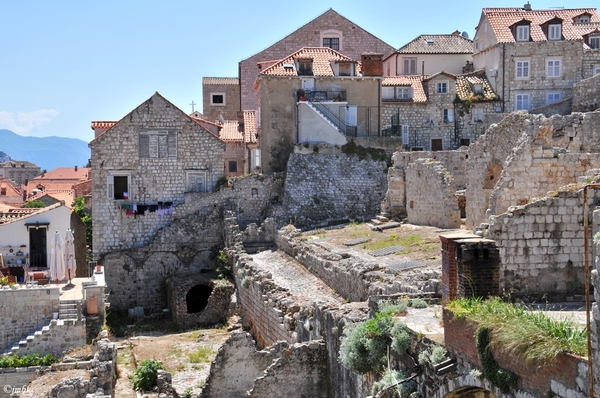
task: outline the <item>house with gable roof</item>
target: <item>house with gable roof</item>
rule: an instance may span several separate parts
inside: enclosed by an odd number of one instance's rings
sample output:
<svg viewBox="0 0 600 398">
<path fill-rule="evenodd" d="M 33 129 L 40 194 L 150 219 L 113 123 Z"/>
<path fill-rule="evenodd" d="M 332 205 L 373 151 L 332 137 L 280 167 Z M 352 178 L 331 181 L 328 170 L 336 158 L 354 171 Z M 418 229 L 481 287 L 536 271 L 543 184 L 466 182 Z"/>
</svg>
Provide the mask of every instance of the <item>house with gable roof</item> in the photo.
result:
<svg viewBox="0 0 600 398">
<path fill-rule="evenodd" d="M 92 175 L 93 245 L 95 259 L 110 251 L 143 246 L 160 228 L 172 222 L 174 207 L 184 202 L 184 193 L 189 192 L 211 192 L 216 186 L 218 179 L 225 175 L 224 164 L 225 142 L 174 105 L 157 92 L 90 142 Z"/>
<path fill-rule="evenodd" d="M 521 8 L 484 8 L 475 31 L 473 60 L 475 68 L 485 70 L 494 90 L 502 98 L 502 111 L 528 110 L 551 104 L 572 97 L 574 83 L 600 73 L 600 16 L 595 8 L 534 10 L 528 2 Z"/>
<path fill-rule="evenodd" d="M 262 70 L 255 84 L 258 101 L 258 131 L 263 169 L 267 171 L 276 171 L 282 168 L 293 145 L 300 143 L 317 143 L 322 142 L 334 145 L 344 145 L 350 137 L 379 135 L 379 90 L 382 77 L 382 54 L 363 54 L 361 63 L 328 47 L 305 47 L 288 55 L 276 63 L 270 62 Z"/>
<path fill-rule="evenodd" d="M 454 74 L 466 73 L 472 71 L 473 41 L 456 31 L 451 34 L 426 34 L 420 35 L 388 56 L 384 60 L 384 76 L 415 75 L 431 75 L 442 70 Z"/>
</svg>

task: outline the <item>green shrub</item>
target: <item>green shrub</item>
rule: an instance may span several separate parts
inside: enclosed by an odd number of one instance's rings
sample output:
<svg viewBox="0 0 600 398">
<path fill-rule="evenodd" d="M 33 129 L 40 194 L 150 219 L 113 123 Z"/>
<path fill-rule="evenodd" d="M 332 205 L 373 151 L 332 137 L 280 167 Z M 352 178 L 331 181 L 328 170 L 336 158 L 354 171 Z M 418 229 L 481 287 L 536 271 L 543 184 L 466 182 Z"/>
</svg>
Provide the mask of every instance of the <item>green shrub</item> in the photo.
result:
<svg viewBox="0 0 600 398">
<path fill-rule="evenodd" d="M 387 369 L 379 380 L 373 384 L 371 393 L 374 396 L 385 390 L 392 393 L 387 396 L 405 397 L 409 396 L 416 391 L 416 384 L 413 380 L 399 384 L 399 383 L 410 376 L 410 372 L 401 372 L 391 369 Z"/>
<path fill-rule="evenodd" d="M 388 313 L 392 315 L 396 315 L 401 314 L 406 312 L 408 307 L 408 303 L 406 300 L 396 301 L 396 302 L 388 300 L 379 300 L 378 303 L 378 312 L 383 313 Z"/>
<path fill-rule="evenodd" d="M 411 338 L 408 332 L 406 325 L 400 322 L 396 322 L 393 326 L 391 330 L 391 336 L 392 338 L 391 347 L 394 351 L 398 353 L 402 353 L 409 349 L 411 344 Z"/>
<path fill-rule="evenodd" d="M 411 307 L 418 309 L 423 308 L 427 308 L 428 306 L 427 302 L 424 300 L 420 298 L 414 298 L 416 299 L 411 299 L 410 302 Z"/>
<path fill-rule="evenodd" d="M 48 354 L 42 357 L 39 353 L 34 353 L 21 356 L 17 355 L 11 355 L 3 357 L 0 357 L 0 368 L 20 367 L 39 366 L 49 366 L 54 363 L 59 361 L 59 358 L 52 354 Z"/>
<path fill-rule="evenodd" d="M 214 354 L 213 350 L 207 347 L 199 347 L 196 351 L 188 354 L 188 357 L 191 363 L 201 363 L 210 362 L 210 358 L 209 360 L 210 355 Z"/>
<path fill-rule="evenodd" d="M 250 287 L 253 282 L 254 282 L 254 278 L 251 276 L 245 276 L 242 280 L 241 284 L 242 286 L 242 287 L 246 288 Z"/>
<path fill-rule="evenodd" d="M 478 328 L 476 336 L 476 343 L 479 355 L 483 368 L 483 374 L 491 383 L 499 388 L 503 393 L 507 393 L 514 389 L 517 387 L 518 377 L 517 375 L 503 368 L 499 367 L 490 350 L 490 330 L 486 328 Z"/>
<path fill-rule="evenodd" d="M 424 350 L 419 353 L 418 360 L 419 364 L 424 365 L 429 364 L 430 366 L 434 366 L 445 361 L 447 358 L 447 353 L 445 347 L 439 345 L 435 345 L 428 350 Z"/>
<path fill-rule="evenodd" d="M 151 391 L 153 387 L 157 385 L 157 376 L 158 370 L 163 369 L 163 365 L 158 362 L 153 360 L 144 360 L 138 368 L 134 372 L 132 379 L 132 383 L 135 390 L 140 391 Z"/>
</svg>

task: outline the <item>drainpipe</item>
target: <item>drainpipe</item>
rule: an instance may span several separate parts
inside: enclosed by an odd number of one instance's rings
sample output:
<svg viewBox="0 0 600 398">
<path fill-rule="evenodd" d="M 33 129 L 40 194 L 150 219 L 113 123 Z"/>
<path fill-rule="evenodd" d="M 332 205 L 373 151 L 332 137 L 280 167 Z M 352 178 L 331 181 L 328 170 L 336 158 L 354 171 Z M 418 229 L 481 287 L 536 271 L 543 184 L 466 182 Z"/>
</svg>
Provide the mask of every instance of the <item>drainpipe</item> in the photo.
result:
<svg viewBox="0 0 600 398">
<path fill-rule="evenodd" d="M 502 61 L 503 65 L 502 70 L 503 73 L 502 78 L 502 113 L 506 112 L 505 111 L 505 78 L 506 74 L 505 65 L 505 43 L 503 43 L 502 50 L 503 54 L 502 55 Z"/>
<path fill-rule="evenodd" d="M 381 136 L 381 101 L 382 103 L 381 96 L 381 88 L 382 78 L 381 78 L 379 79 L 378 80 L 378 109 L 377 128 L 377 136 Z"/>
<path fill-rule="evenodd" d="M 593 363 L 591 336 L 590 303 L 590 289 L 589 285 L 590 283 L 589 258 L 589 245 L 588 241 L 589 237 L 588 226 L 588 188 L 595 189 L 600 189 L 600 184 L 588 184 L 583 188 L 584 198 L 583 210 L 584 226 L 584 259 L 585 281 L 586 318 L 587 338 L 588 362 L 589 393 L 589 397 L 594 397 Z"/>
</svg>

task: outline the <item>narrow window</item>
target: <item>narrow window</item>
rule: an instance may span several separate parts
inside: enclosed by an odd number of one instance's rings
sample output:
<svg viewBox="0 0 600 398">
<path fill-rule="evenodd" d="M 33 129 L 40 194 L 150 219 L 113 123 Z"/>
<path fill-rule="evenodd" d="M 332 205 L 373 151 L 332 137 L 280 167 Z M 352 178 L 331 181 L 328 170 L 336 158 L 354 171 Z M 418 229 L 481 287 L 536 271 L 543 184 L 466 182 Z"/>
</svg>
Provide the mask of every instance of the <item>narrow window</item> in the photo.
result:
<svg viewBox="0 0 600 398">
<path fill-rule="evenodd" d="M 413 75 L 417 74 L 417 58 L 403 58 L 403 74 L 408 75 Z"/>
<path fill-rule="evenodd" d="M 237 171 L 237 161 L 229 161 L 228 164 L 228 168 L 230 173 L 236 173 Z"/>
<path fill-rule="evenodd" d="M 517 26 L 517 41 L 522 42 L 529 41 L 529 25 L 521 25 Z"/>
<path fill-rule="evenodd" d="M 529 76 L 529 62 L 528 60 L 525 60 L 521 61 L 516 61 L 516 77 L 519 78 L 528 78 Z"/>
<path fill-rule="evenodd" d="M 561 64 L 560 60 L 547 60 L 547 77 L 560 77 L 561 73 Z"/>
<path fill-rule="evenodd" d="M 516 94 L 515 100 L 515 109 L 518 110 L 529 110 L 530 108 L 530 98 L 529 94 Z"/>
<path fill-rule="evenodd" d="M 561 40 L 562 36 L 561 29 L 561 25 L 559 24 L 550 24 L 548 30 L 548 39 L 551 40 Z"/>
</svg>

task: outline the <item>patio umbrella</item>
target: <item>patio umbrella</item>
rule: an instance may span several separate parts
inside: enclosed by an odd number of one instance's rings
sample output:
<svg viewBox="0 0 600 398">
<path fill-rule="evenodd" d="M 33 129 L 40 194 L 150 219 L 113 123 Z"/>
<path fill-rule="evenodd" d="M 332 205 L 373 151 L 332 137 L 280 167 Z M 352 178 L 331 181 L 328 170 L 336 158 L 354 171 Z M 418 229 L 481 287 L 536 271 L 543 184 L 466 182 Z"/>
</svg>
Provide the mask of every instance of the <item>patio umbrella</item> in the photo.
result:
<svg viewBox="0 0 600 398">
<path fill-rule="evenodd" d="M 53 237 L 51 246 L 50 269 L 50 279 L 53 280 L 59 281 L 65 278 L 65 264 L 63 252 L 63 241 L 58 231 L 56 231 Z"/>
<path fill-rule="evenodd" d="M 68 279 L 70 284 L 72 278 L 75 276 L 76 272 L 75 250 L 74 245 L 74 238 L 72 233 L 70 229 L 68 229 L 65 236 L 64 247 L 64 253 L 65 267 Z"/>
</svg>

